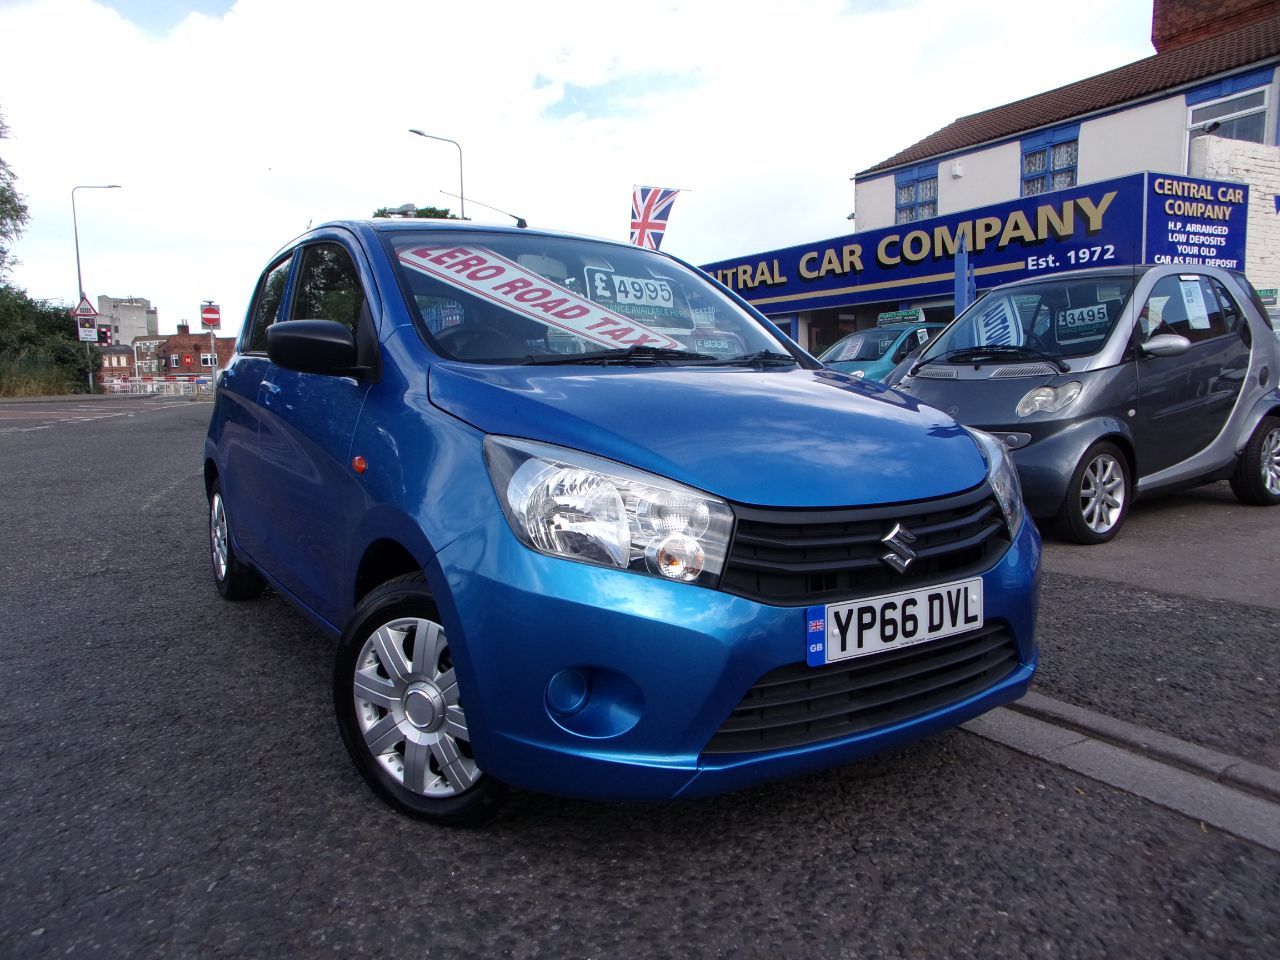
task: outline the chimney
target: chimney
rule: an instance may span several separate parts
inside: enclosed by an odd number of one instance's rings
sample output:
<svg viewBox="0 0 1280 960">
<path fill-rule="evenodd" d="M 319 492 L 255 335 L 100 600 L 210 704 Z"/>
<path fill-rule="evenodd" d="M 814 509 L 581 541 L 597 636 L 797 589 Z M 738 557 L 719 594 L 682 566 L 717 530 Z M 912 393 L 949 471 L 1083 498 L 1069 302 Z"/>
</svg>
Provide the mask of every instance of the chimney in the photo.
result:
<svg viewBox="0 0 1280 960">
<path fill-rule="evenodd" d="M 190 334 L 189 324 L 185 322 L 182 322 L 177 325 L 177 335 L 185 336 Z"/>
<path fill-rule="evenodd" d="M 1274 0 L 1154 0 L 1151 40 L 1158 53 L 1168 52 L 1210 37 L 1229 32 L 1275 14 L 1276 9 Z"/>
</svg>

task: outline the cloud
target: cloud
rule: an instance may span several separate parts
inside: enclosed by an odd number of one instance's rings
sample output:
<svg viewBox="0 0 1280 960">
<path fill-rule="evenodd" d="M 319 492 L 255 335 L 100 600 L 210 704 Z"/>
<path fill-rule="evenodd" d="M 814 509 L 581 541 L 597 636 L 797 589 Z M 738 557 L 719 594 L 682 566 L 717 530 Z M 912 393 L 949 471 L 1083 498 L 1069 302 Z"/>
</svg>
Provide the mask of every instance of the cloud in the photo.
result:
<svg viewBox="0 0 1280 960">
<path fill-rule="evenodd" d="M 12 137 L 0 146 L 31 206 L 32 224 L 13 252 L 22 262 L 12 277 L 36 296 L 71 300 L 75 292 L 70 190 L 75 184 L 122 183 L 121 191 L 81 191 L 77 196 L 86 289 L 91 294 L 148 296 L 160 309 L 162 330 L 195 315 L 202 299 L 219 300 L 227 327 L 238 325 L 259 270 L 275 249 L 311 224 L 406 203 L 457 207 L 441 190 L 457 191 L 459 158 L 453 146 L 410 136 L 412 126 L 462 143 L 467 197 L 525 216 L 532 224 L 624 239 L 632 184 L 683 186 L 663 248 L 698 263 L 844 233 L 854 192 L 849 177 L 962 114 L 1010 101 L 1149 54 L 1149 11 L 1118 10 L 1102 0 L 1078 0 L 1069 19 L 1009 0 L 973 7 L 940 0 L 868 4 L 835 0 L 668 2 L 493 1 L 482 6 L 387 0 L 356 5 L 328 0 L 241 0 L 233 5 L 191 5 L 168 26 L 88 0 L 34 0 L 0 7 L 0 91 Z M 475 220 L 500 223 L 504 217 L 467 206 Z"/>
</svg>

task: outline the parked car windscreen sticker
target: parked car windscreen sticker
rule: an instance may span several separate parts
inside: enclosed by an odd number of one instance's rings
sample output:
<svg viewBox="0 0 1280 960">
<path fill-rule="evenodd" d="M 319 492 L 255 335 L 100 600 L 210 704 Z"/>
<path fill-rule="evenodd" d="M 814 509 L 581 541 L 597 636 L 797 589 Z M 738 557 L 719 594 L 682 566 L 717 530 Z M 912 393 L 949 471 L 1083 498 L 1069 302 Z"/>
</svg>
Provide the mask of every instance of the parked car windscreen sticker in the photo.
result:
<svg viewBox="0 0 1280 960">
<path fill-rule="evenodd" d="M 1023 330 L 1016 314 L 1011 308 L 1007 298 L 1001 296 L 989 304 L 977 315 L 977 345 L 986 346 L 1003 345 L 1020 347 L 1023 343 Z"/>
<path fill-rule="evenodd" d="M 681 349 L 681 343 L 632 317 L 582 297 L 488 249 L 446 244 L 417 246 L 398 250 L 398 259 L 407 267 L 553 329 L 566 332 L 603 346 L 617 348 L 644 346 Z M 648 287 L 641 292 L 648 296 Z"/>
<path fill-rule="evenodd" d="M 1056 337 L 1059 344 L 1072 344 L 1105 336 L 1111 326 L 1108 305 L 1101 303 L 1066 309 L 1059 311 L 1056 318 Z"/>
<path fill-rule="evenodd" d="M 659 277 L 633 277 L 596 267 L 587 267 L 585 271 L 588 296 L 597 303 L 606 305 L 613 310 L 629 317 L 647 319 L 662 327 L 674 323 L 686 329 L 690 324 L 681 310 L 670 282 Z"/>
</svg>

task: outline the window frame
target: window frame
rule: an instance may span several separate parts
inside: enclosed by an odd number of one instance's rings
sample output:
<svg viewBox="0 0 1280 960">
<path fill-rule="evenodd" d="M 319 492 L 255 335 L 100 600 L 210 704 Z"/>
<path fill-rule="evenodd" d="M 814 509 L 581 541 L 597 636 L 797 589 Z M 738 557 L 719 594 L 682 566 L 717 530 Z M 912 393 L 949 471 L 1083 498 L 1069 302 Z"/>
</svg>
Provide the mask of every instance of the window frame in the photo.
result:
<svg viewBox="0 0 1280 960">
<path fill-rule="evenodd" d="M 894 173 L 895 225 L 915 222 L 937 216 L 939 201 L 938 163 L 917 165 Z M 933 196 L 925 201 L 920 198 L 920 185 L 930 182 L 933 184 Z M 901 191 L 907 187 L 912 187 L 911 199 L 905 203 L 901 199 Z M 932 206 L 932 212 L 922 215 L 921 207 Z M 903 217 L 908 210 L 909 216 Z"/>
<path fill-rule="evenodd" d="M 262 356 L 266 355 L 265 328 L 287 315 L 286 311 L 291 305 L 291 296 L 297 247 L 283 256 L 272 261 L 261 273 L 241 334 L 238 352 Z M 258 308 L 266 291 L 266 286 L 271 276 L 281 267 L 285 267 L 287 271 L 280 300 L 277 305 L 274 319 L 261 327 L 263 333 L 260 348 L 255 348 L 254 343 L 255 335 L 259 328 Z"/>
<path fill-rule="evenodd" d="M 1080 157 L 1079 123 L 1055 128 L 1024 138 L 1020 142 L 1019 169 L 1019 198 L 1036 196 L 1056 190 L 1072 188 L 1080 183 L 1078 174 Z M 1075 143 L 1075 155 L 1072 163 L 1060 166 L 1054 166 L 1054 149 L 1069 143 Z M 1027 157 L 1040 152 L 1045 152 L 1045 169 L 1029 175 L 1026 170 Z M 1054 186 L 1053 181 L 1055 174 L 1070 172 L 1071 183 L 1061 186 Z M 1044 189 L 1034 193 L 1028 193 L 1028 182 L 1042 179 L 1045 184 Z"/>
<path fill-rule="evenodd" d="M 1241 140 L 1237 142 L 1268 145 L 1268 118 L 1271 114 L 1271 82 L 1227 93 L 1210 99 L 1186 103 L 1185 146 L 1184 155 L 1188 171 L 1191 163 L 1190 149 L 1193 143 L 1202 136 L 1215 134 L 1206 134 L 1202 128 L 1197 135 L 1196 130 L 1213 123 L 1222 123 L 1260 114 L 1263 118 L 1261 137 L 1259 141 Z M 1235 100 L 1255 95 L 1262 94 L 1262 105 L 1242 109 L 1225 115 L 1211 118 L 1197 123 L 1194 119 L 1195 112 Z M 1225 139 L 1238 140 L 1231 136 Z"/>
</svg>

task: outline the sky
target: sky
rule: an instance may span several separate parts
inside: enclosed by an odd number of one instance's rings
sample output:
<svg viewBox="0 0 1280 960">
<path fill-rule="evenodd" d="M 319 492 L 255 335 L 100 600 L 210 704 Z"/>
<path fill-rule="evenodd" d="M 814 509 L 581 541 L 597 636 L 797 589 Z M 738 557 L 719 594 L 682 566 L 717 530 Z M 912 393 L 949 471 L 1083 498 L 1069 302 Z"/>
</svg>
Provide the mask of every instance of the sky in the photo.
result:
<svg viewBox="0 0 1280 960">
<path fill-rule="evenodd" d="M 494 0 L 485 3 L 425 0 L 0 0 L 0 109 L 11 134 L 0 146 L 31 212 L 9 280 L 38 299 L 76 301 L 71 189 L 77 185 L 120 184 L 119 190 L 79 190 L 75 199 L 85 293 L 147 297 L 158 309 L 162 334 L 187 319 L 195 328 L 203 300 L 221 304 L 224 334 L 238 330 L 257 276 L 273 252 L 312 225 L 409 203 L 457 208 L 459 152 L 453 145 L 410 135 L 412 127 L 461 143 L 467 215 L 479 223 L 512 223 L 477 203 L 512 212 L 538 227 L 627 240 L 631 189 L 638 184 L 680 188 L 662 249 L 697 264 L 847 234 L 854 201 L 852 176 L 962 116 L 1056 87 L 1150 55 L 1151 0 L 1072 0 L 1069 6 L 1014 0 Z"/>
</svg>

